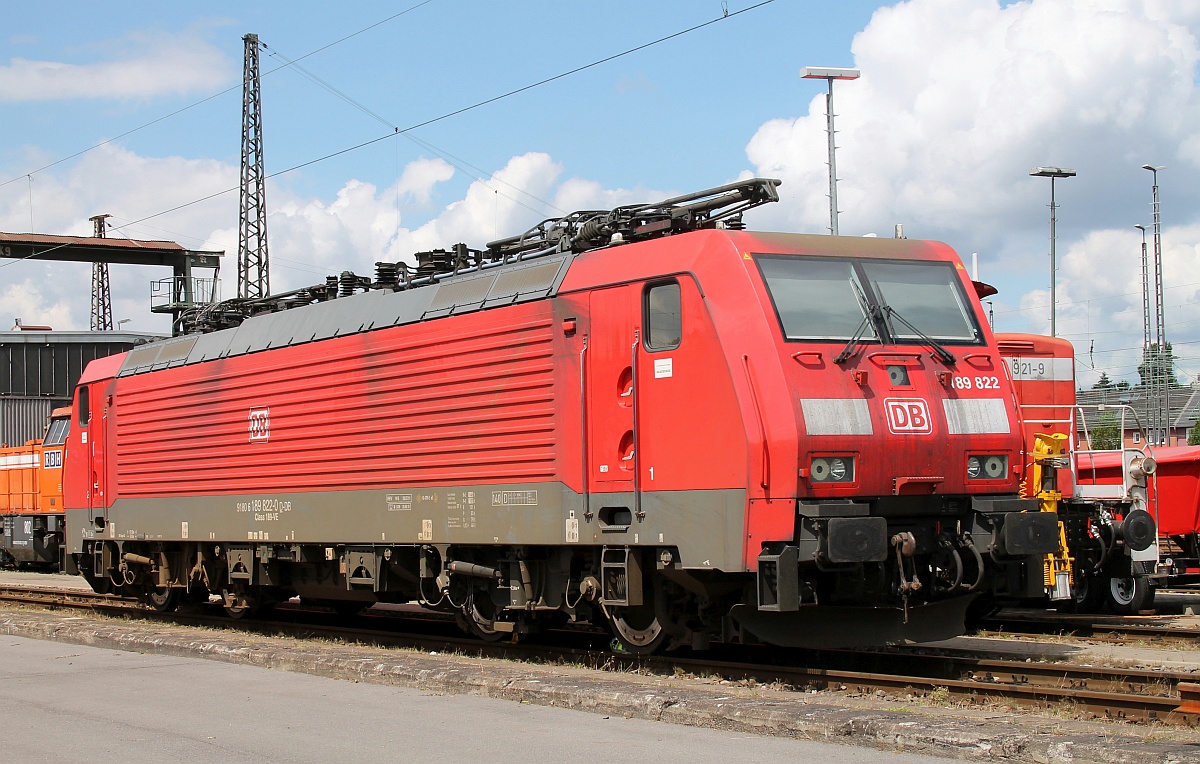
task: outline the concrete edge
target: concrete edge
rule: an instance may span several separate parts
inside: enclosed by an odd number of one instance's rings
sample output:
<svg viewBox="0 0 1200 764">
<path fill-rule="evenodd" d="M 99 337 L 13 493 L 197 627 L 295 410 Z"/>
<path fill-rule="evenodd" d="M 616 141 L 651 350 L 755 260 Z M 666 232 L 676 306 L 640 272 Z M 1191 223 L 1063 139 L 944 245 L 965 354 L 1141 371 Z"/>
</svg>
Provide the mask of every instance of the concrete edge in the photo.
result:
<svg viewBox="0 0 1200 764">
<path fill-rule="evenodd" d="M 0 610 L 0 634 L 105 648 L 203 659 L 451 694 L 464 694 L 586 711 L 599 714 L 840 744 L 857 744 L 888 751 L 951 757 L 975 761 L 1011 761 L 1083 764 L 1176 764 L 1200 760 L 1200 740 L 1163 739 L 1172 733 L 1161 728 L 1127 729 L 1025 715 L 1008 716 L 918 708 L 900 710 L 844 705 L 821 695 L 780 694 L 743 688 L 672 686 L 663 679 L 503 661 L 327 643 L 317 650 L 285 639 L 242 634 L 202 632 L 191 628 L 92 620 L 56 614 Z"/>
</svg>

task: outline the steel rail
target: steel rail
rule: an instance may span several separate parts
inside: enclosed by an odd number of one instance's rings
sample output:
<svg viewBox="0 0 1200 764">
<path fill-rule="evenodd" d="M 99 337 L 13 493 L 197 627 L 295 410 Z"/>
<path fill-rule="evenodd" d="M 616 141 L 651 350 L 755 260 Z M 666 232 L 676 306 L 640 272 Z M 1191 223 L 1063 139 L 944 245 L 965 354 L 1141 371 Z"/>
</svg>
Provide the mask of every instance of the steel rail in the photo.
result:
<svg viewBox="0 0 1200 764">
<path fill-rule="evenodd" d="M 1168 618 L 1174 620 L 1176 616 L 1105 616 L 1045 613 L 1003 613 L 980 620 L 979 636 L 1014 635 L 1065 636 L 1105 643 L 1128 644 L 1132 639 L 1150 643 L 1143 646 L 1176 646 L 1193 648 L 1200 644 L 1200 627 L 1165 622 Z M 1150 618 L 1162 618 L 1163 622 L 1155 623 Z"/>
</svg>

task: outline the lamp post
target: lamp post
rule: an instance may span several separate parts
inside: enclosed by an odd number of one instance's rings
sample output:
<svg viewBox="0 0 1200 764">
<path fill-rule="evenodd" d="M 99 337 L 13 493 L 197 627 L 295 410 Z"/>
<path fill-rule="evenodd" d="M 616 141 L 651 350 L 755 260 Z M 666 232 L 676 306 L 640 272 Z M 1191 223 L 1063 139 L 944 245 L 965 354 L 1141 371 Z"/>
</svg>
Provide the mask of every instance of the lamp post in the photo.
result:
<svg viewBox="0 0 1200 764">
<path fill-rule="evenodd" d="M 1051 199 L 1050 210 L 1051 242 L 1050 255 L 1051 259 L 1050 292 L 1051 305 L 1050 310 L 1050 317 L 1051 321 L 1050 332 L 1051 336 L 1056 336 L 1056 221 L 1055 180 L 1059 178 L 1073 177 L 1077 174 L 1074 170 L 1065 168 L 1044 166 L 1034 168 L 1029 172 L 1030 176 L 1051 178 Z"/>
<path fill-rule="evenodd" d="M 800 73 L 803 79 L 824 79 L 829 83 L 826 97 L 829 178 L 830 218 L 830 233 L 838 236 L 837 181 L 835 154 L 835 143 L 833 87 L 834 80 L 853 80 L 861 77 L 858 69 L 819 67 L 803 67 Z"/>
</svg>

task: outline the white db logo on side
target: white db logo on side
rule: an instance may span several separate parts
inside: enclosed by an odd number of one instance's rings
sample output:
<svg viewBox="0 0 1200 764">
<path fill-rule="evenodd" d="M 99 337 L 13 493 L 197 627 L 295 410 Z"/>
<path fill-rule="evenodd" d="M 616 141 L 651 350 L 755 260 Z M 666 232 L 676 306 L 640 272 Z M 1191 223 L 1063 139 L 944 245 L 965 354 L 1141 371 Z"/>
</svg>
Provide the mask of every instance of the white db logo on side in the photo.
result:
<svg viewBox="0 0 1200 764">
<path fill-rule="evenodd" d="M 270 431 L 270 426 L 269 407 L 249 409 L 248 420 L 249 442 L 265 442 L 269 441 Z"/>
</svg>

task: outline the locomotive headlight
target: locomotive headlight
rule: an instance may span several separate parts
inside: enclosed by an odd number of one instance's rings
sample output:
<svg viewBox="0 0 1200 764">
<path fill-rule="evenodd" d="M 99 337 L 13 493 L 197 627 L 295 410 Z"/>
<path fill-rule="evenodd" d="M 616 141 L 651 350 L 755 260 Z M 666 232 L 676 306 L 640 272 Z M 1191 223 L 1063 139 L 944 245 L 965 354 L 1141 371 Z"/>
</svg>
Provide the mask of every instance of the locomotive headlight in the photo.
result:
<svg viewBox="0 0 1200 764">
<path fill-rule="evenodd" d="M 843 481 L 847 474 L 847 467 L 844 460 L 840 458 L 834 458 L 829 460 L 830 470 L 830 479 L 833 481 Z"/>
<path fill-rule="evenodd" d="M 810 474 L 814 482 L 824 482 L 829 480 L 830 470 L 829 460 L 822 458 L 817 458 L 812 461 L 811 465 Z"/>
<path fill-rule="evenodd" d="M 1001 479 L 1008 473 L 1008 460 L 1006 456 L 993 455 L 985 458 L 983 465 L 985 475 L 990 479 Z"/>
<path fill-rule="evenodd" d="M 854 482 L 854 458 L 847 456 L 829 456 L 814 458 L 810 464 L 809 475 L 812 483 L 835 483 Z"/>
<path fill-rule="evenodd" d="M 967 463 L 967 477 L 971 480 L 982 479 L 993 480 L 1002 479 L 1008 474 L 1008 457 L 1004 455 L 980 455 L 969 457 Z"/>
</svg>

